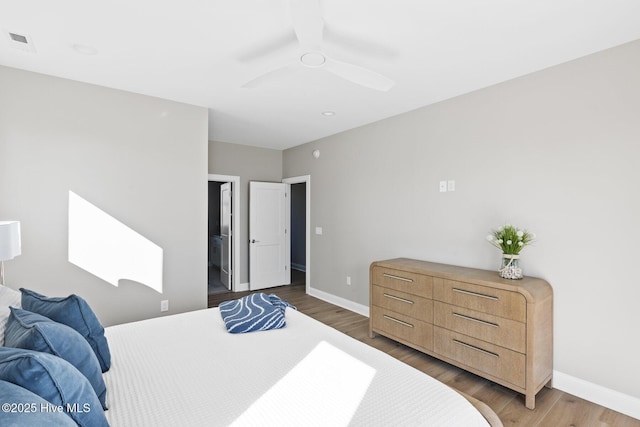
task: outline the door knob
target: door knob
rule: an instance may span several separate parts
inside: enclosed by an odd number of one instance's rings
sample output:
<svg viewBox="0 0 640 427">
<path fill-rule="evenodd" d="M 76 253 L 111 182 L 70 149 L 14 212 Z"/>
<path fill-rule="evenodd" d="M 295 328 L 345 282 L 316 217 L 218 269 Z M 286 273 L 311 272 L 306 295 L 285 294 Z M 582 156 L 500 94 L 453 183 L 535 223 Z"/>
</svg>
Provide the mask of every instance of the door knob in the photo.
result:
<svg viewBox="0 0 640 427">
<path fill-rule="evenodd" d="M 257 243 L 260 241 L 258 241 L 254 239 L 253 239 L 249 241 L 251 242 L 249 243 Z"/>
</svg>

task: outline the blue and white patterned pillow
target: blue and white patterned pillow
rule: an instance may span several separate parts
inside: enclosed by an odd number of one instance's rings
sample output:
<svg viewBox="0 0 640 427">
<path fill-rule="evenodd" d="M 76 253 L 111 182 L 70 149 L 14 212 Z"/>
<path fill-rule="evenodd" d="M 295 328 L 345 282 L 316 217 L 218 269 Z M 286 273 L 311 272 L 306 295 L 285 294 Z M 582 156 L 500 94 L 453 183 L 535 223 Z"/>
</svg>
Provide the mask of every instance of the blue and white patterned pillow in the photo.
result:
<svg viewBox="0 0 640 427">
<path fill-rule="evenodd" d="M 227 329 L 229 333 L 242 333 L 282 328 L 286 326 L 285 313 L 287 307 L 295 308 L 274 294 L 268 295 L 264 293 L 255 293 L 236 300 L 222 302 L 219 306 L 220 313 Z"/>
</svg>

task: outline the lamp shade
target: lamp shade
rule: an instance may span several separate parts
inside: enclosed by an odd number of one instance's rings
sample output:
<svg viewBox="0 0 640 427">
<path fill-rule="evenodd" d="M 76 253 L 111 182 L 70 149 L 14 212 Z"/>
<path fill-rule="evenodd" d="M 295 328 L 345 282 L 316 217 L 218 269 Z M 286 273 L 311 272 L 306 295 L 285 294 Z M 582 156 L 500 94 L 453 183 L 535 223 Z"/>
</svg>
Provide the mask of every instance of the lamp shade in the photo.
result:
<svg viewBox="0 0 640 427">
<path fill-rule="evenodd" d="M 20 221 L 0 221 L 0 261 L 10 260 L 21 254 L 21 246 L 20 225 Z"/>
</svg>

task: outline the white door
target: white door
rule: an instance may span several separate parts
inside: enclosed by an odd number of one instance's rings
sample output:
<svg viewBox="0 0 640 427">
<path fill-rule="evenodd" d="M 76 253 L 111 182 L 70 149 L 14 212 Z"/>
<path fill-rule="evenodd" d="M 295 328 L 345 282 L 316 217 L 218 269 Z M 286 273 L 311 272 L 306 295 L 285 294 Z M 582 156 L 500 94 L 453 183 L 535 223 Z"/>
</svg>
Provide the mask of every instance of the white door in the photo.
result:
<svg viewBox="0 0 640 427">
<path fill-rule="evenodd" d="M 290 209 L 289 184 L 265 182 L 250 182 L 249 209 L 249 268 L 250 289 L 253 290 L 290 284 L 290 238 L 289 234 L 290 222 Z"/>
<path fill-rule="evenodd" d="M 232 242 L 231 236 L 232 234 L 232 218 L 231 201 L 232 197 L 231 184 L 232 183 L 228 182 L 221 185 L 220 190 L 220 209 L 221 231 L 221 261 L 220 276 L 222 284 L 231 290 L 232 276 L 231 266 Z"/>
</svg>

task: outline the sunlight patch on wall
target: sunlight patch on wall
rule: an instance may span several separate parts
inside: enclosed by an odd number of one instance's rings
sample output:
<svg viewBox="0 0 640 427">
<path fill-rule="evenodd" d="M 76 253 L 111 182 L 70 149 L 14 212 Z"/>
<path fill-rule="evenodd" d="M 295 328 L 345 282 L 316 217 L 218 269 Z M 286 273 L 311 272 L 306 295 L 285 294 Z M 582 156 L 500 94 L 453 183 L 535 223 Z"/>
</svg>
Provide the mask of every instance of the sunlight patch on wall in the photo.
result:
<svg viewBox="0 0 640 427">
<path fill-rule="evenodd" d="M 132 280 L 149 287 L 160 293 L 163 291 L 163 249 L 73 192 L 69 190 L 69 245 L 68 260 L 75 265 L 117 287 L 120 279 Z"/>
<path fill-rule="evenodd" d="M 376 370 L 363 362 L 322 340 L 310 353 L 246 410 L 232 425 L 233 427 L 263 425 L 282 425 L 284 420 L 286 425 L 311 426 L 314 420 L 323 425 L 335 427 L 348 426 L 374 377 Z M 272 409 L 286 401 L 288 410 L 285 414 Z"/>
</svg>

